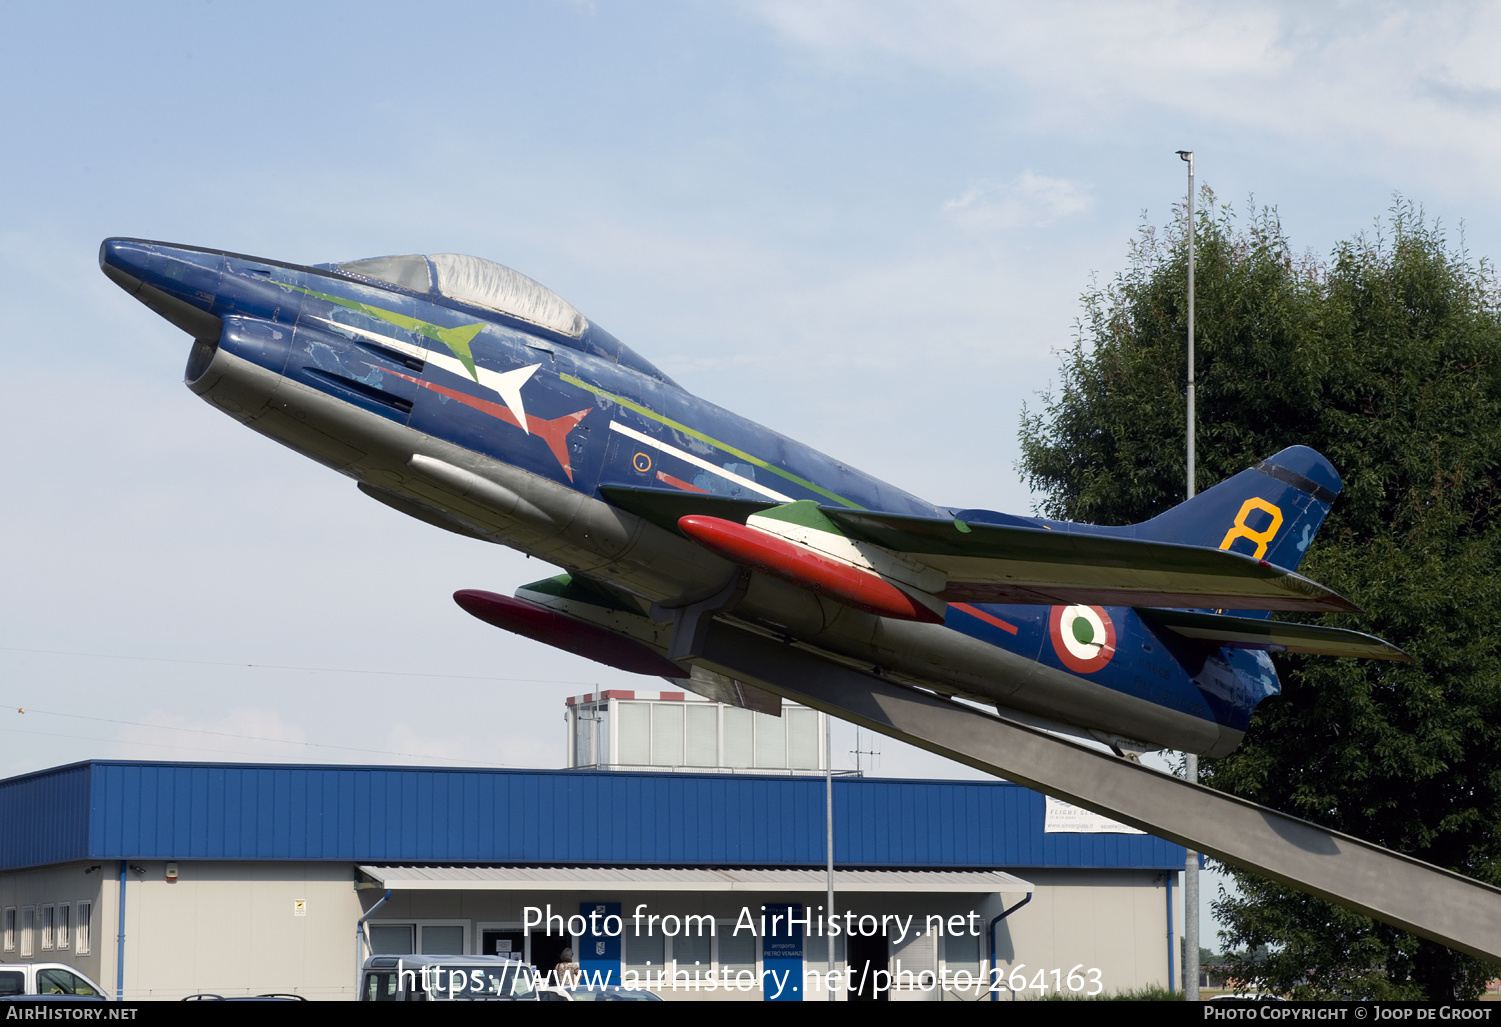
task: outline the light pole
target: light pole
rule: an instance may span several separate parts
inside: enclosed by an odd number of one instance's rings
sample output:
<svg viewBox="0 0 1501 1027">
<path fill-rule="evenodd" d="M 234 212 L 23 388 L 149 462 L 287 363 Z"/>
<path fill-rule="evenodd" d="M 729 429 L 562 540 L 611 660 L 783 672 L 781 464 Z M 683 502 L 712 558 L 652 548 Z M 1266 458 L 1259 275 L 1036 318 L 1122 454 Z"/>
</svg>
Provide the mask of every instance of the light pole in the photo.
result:
<svg viewBox="0 0 1501 1027">
<path fill-rule="evenodd" d="M 1187 353 L 1186 492 L 1189 499 L 1196 495 L 1195 430 L 1194 302 L 1195 298 L 1194 265 L 1195 220 L 1194 207 L 1194 153 L 1188 150 L 1180 150 L 1177 155 L 1187 164 L 1188 176 L 1187 199 Z M 1185 1000 L 1199 1001 L 1199 877 L 1198 854 L 1191 850 L 1186 853 L 1184 886 L 1183 890 L 1185 907 L 1184 928 L 1185 949 L 1183 963 Z M 1185 757 L 1185 778 L 1189 783 L 1198 784 L 1197 754 L 1187 753 Z"/>
<path fill-rule="evenodd" d="M 825 984 L 829 1001 L 835 1001 L 837 997 L 829 981 L 835 970 L 835 938 L 829 927 L 834 915 L 834 842 L 832 776 L 832 750 L 831 717 L 824 712 L 825 783 L 826 799 L 826 905 L 823 929 L 826 937 L 827 953 L 827 972 L 825 976 Z"/>
</svg>

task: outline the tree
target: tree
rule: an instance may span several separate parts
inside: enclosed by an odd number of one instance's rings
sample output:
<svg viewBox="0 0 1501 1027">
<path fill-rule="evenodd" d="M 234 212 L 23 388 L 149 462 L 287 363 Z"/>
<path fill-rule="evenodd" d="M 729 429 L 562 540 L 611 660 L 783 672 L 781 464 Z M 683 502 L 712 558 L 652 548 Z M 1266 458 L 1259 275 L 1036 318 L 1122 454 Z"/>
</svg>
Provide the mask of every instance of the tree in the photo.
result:
<svg viewBox="0 0 1501 1027">
<path fill-rule="evenodd" d="M 1201 769 L 1210 785 L 1492 883 L 1501 883 L 1501 606 L 1501 306 L 1491 266 L 1449 246 L 1441 227 L 1400 199 L 1376 229 L 1339 246 L 1328 261 L 1293 255 L 1274 212 L 1265 209 L 1241 222 L 1207 190 L 1197 224 L 1196 297 L 1199 489 L 1204 489 L 1290 444 L 1306 444 L 1324 453 L 1343 474 L 1345 487 L 1300 570 L 1351 597 L 1366 612 L 1324 619 L 1385 637 L 1417 657 L 1415 665 L 1277 656 L 1283 692 L 1260 706 L 1241 748 Z M 1183 499 L 1186 257 L 1181 219 L 1166 233 L 1143 229 L 1124 273 L 1086 293 L 1074 344 L 1063 355 L 1060 384 L 1021 424 L 1022 470 L 1047 515 L 1114 525 L 1145 520 Z M 1308 996 L 1476 998 L 1493 966 L 1239 871 L 1239 893 L 1215 904 L 1236 949 L 1271 948 L 1260 963 L 1244 956 L 1233 974 L 1268 988 Z"/>
</svg>

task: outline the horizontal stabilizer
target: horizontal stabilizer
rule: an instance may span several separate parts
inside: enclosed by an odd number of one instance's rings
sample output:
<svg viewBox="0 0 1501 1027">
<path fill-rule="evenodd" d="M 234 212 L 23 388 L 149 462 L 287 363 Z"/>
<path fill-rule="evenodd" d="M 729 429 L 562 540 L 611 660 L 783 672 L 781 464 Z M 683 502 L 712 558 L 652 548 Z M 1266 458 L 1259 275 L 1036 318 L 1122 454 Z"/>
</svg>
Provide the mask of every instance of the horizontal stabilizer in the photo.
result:
<svg viewBox="0 0 1501 1027">
<path fill-rule="evenodd" d="M 1413 657 L 1382 639 L 1358 631 L 1315 625 L 1305 625 L 1226 615 L 1162 609 L 1139 609 L 1138 614 L 1149 623 L 1159 625 L 1187 638 L 1213 643 L 1221 647 L 1251 649 L 1330 656 L 1370 658 L 1402 662 L 1414 662 Z"/>
</svg>

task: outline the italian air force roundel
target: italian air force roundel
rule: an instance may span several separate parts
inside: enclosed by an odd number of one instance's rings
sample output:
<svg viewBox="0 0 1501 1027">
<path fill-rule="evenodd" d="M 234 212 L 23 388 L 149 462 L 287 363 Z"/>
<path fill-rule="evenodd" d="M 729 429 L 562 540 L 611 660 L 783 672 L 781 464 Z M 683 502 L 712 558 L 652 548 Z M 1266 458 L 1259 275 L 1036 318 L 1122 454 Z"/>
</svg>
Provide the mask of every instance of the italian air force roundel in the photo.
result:
<svg viewBox="0 0 1501 1027">
<path fill-rule="evenodd" d="M 1102 607 L 1076 605 L 1067 607 L 1053 606 L 1050 618 L 1050 635 L 1054 650 L 1064 666 L 1077 673 L 1091 673 L 1102 669 L 1109 663 L 1115 652 L 1116 632 L 1111 619 Z"/>
</svg>

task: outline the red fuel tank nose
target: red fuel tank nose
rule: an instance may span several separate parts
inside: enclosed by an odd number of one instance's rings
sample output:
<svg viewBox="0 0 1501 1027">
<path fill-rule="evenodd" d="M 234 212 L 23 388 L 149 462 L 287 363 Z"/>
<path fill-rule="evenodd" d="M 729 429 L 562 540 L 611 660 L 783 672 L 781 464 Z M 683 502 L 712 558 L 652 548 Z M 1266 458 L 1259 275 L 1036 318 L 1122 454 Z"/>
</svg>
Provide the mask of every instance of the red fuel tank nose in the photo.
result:
<svg viewBox="0 0 1501 1027">
<path fill-rule="evenodd" d="M 878 575 L 816 552 L 796 543 L 738 523 L 704 515 L 689 515 L 679 519 L 678 526 L 688 537 L 724 558 L 822 595 L 830 599 L 880 616 L 942 624 L 942 617 Z"/>
</svg>

